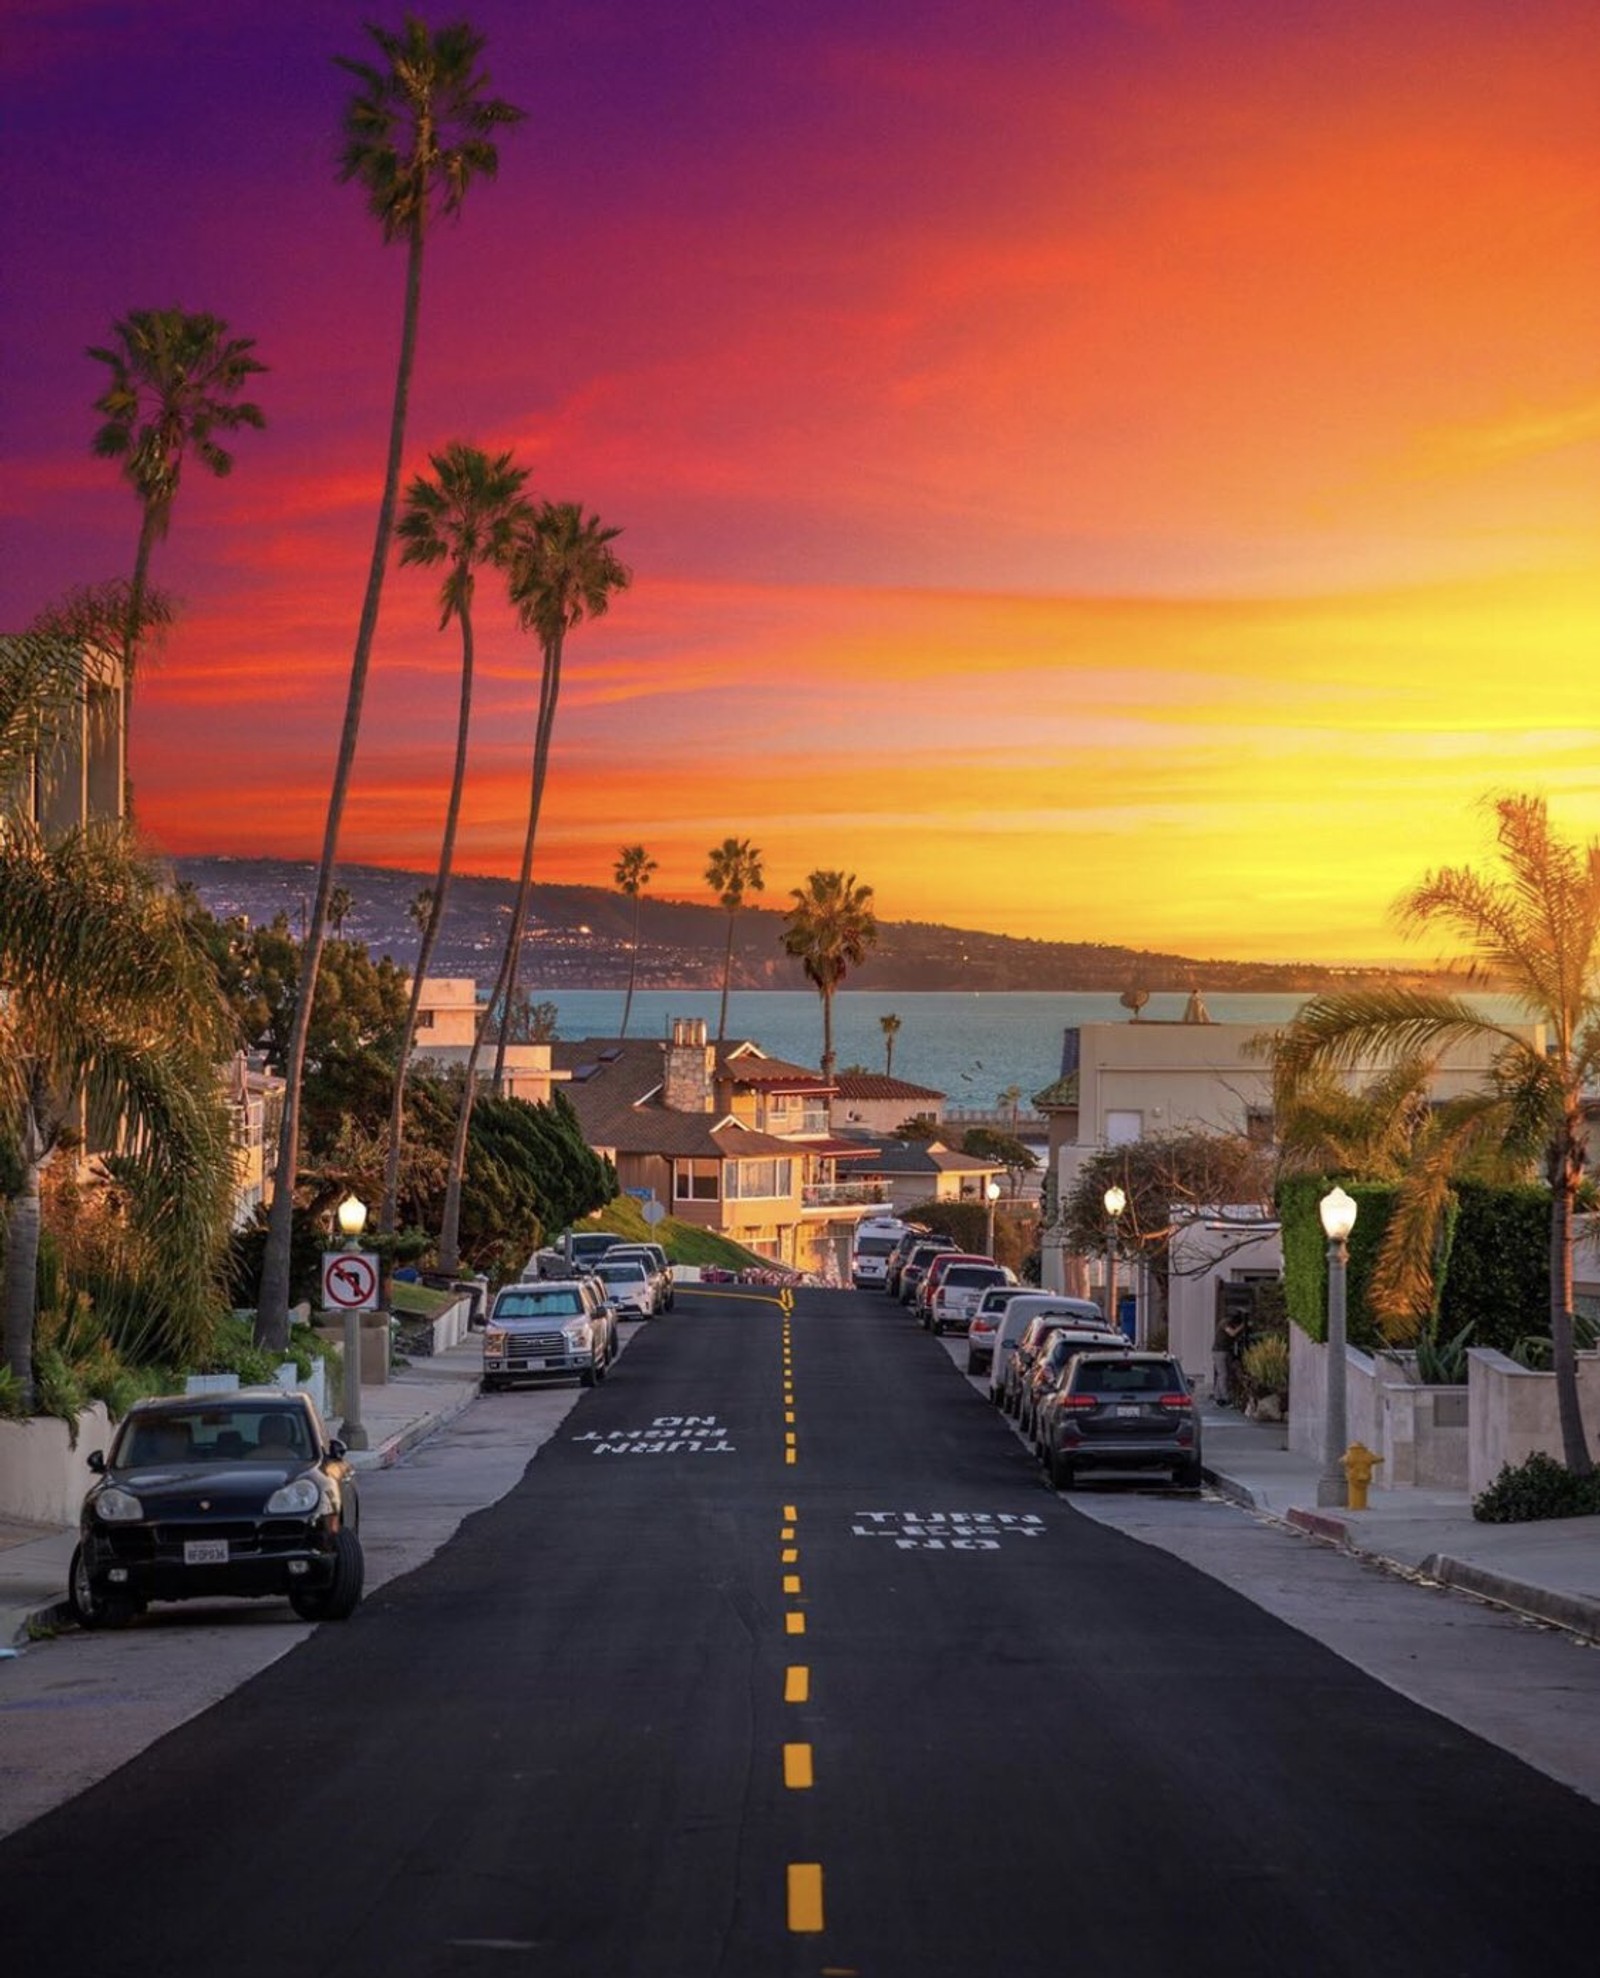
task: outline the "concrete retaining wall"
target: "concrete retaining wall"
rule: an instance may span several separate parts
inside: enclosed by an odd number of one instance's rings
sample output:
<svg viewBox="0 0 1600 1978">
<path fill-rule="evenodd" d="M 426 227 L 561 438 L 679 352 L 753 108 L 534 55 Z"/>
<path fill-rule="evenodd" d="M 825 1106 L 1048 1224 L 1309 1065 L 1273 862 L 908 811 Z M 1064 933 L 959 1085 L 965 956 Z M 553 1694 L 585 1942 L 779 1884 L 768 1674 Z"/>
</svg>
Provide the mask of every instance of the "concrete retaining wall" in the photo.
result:
<svg viewBox="0 0 1600 1978">
<path fill-rule="evenodd" d="M 78 1417 L 75 1447 L 67 1423 L 58 1417 L 35 1417 L 23 1422 L 0 1421 L 0 1514 L 26 1522 L 60 1526 L 75 1524 L 83 1497 L 94 1477 L 86 1462 L 92 1451 L 109 1449 L 113 1427 L 103 1404 L 96 1403 Z"/>
<path fill-rule="evenodd" d="M 1416 1384 L 1407 1356 L 1374 1356 L 1350 1346 L 1346 1348 L 1347 1442 L 1361 1442 L 1384 1459 L 1376 1481 L 1381 1487 L 1459 1490 L 1468 1488 L 1470 1389 L 1463 1387 L 1429 1387 Z M 1320 1463 L 1325 1423 L 1327 1349 L 1291 1324 L 1291 1355 L 1289 1447 L 1296 1453 Z"/>
<path fill-rule="evenodd" d="M 1504 1464 L 1518 1465 L 1539 1450 L 1560 1459 L 1562 1452 L 1554 1374 L 1527 1370 L 1492 1348 L 1469 1351 L 1469 1489 L 1475 1496 L 1495 1480 Z M 1591 1452 L 1600 1440 L 1600 1353 L 1590 1352 L 1577 1355 L 1580 1405 Z"/>
</svg>

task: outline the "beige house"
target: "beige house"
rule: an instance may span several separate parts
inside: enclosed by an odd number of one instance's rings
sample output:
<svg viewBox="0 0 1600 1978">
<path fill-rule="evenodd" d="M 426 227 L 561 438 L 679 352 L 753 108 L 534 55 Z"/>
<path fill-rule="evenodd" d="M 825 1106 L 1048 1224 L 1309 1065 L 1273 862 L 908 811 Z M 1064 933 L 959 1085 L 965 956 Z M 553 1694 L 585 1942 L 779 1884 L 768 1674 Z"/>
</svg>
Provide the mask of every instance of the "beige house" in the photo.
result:
<svg viewBox="0 0 1600 1978">
<path fill-rule="evenodd" d="M 987 1185 L 1005 1174 L 1004 1168 L 989 1159 L 952 1150 L 939 1141 L 894 1140 L 857 1154 L 840 1168 L 880 1185 L 893 1212 L 900 1214 L 928 1202 L 972 1201 L 987 1206 Z"/>
<path fill-rule="evenodd" d="M 731 1238 L 775 1263 L 824 1274 L 847 1264 L 850 1231 L 858 1221 L 881 1208 L 886 1192 L 873 1180 L 839 1178 L 839 1158 L 861 1152 L 860 1143 L 835 1136 L 831 1109 L 835 1087 L 815 1070 L 769 1058 L 750 1040 L 715 1044 L 702 1019 L 676 1019 L 667 1040 L 591 1039 L 554 1044 L 552 1070 L 594 1150 L 613 1160 L 624 1190 L 659 1202 L 673 1215 Z"/>
<path fill-rule="evenodd" d="M 439 1070 L 466 1067 L 480 1014 L 475 981 L 471 978 L 424 978 L 413 1055 Z M 503 1095 L 541 1104 L 549 1100 L 553 1086 L 566 1075 L 552 1069 L 552 1045 L 523 1043 L 507 1045 Z M 492 1050 L 479 1055 L 478 1079 L 489 1077 L 493 1062 Z"/>
<path fill-rule="evenodd" d="M 910 1119 L 920 1116 L 939 1117 L 946 1097 L 945 1093 L 881 1074 L 847 1072 L 836 1074 L 832 1119 L 843 1130 L 871 1135 L 893 1135 Z"/>
</svg>

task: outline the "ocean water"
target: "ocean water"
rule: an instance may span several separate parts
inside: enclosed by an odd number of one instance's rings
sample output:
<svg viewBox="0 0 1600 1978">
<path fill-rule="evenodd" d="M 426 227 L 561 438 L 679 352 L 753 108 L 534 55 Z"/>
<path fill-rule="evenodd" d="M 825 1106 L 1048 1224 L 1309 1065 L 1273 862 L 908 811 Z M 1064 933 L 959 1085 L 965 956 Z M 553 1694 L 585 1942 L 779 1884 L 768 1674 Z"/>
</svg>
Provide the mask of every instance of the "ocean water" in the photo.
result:
<svg viewBox="0 0 1600 1978">
<path fill-rule="evenodd" d="M 884 1071 L 885 1043 L 879 1019 L 890 1012 L 902 1019 L 894 1044 L 893 1075 L 944 1092 L 950 1106 L 993 1107 L 1009 1085 L 1020 1086 L 1024 1101 L 1060 1076 L 1063 1030 L 1088 1021 L 1130 1021 L 1115 993 L 958 993 L 844 992 L 834 998 L 834 1037 L 837 1065 Z M 821 1004 L 814 991 L 733 992 L 729 1002 L 728 1035 L 752 1040 L 775 1059 L 817 1065 L 822 1051 Z M 629 1024 L 629 1035 L 665 1037 L 676 1017 L 705 1017 L 714 1037 L 720 998 L 715 991 L 637 991 Z M 539 992 L 537 997 L 557 1004 L 561 1037 L 615 1036 L 621 1022 L 624 994 L 615 990 Z M 1294 996 L 1207 994 L 1206 1007 L 1215 1021 L 1277 1023 L 1288 1019 L 1304 998 Z M 1186 994 L 1152 995 L 1142 1019 L 1180 1019 Z"/>
</svg>

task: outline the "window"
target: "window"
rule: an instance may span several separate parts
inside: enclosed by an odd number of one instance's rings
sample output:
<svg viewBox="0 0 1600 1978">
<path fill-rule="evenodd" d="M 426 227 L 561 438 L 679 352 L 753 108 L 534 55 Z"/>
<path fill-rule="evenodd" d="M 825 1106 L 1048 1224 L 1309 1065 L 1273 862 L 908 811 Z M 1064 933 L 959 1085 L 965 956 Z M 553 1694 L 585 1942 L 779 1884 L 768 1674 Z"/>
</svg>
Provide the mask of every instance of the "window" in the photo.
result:
<svg viewBox="0 0 1600 1978">
<path fill-rule="evenodd" d="M 674 1197 L 678 1200 L 713 1201 L 719 1199 L 721 1163 L 715 1160 L 691 1160 L 679 1160 L 674 1163 Z"/>
<path fill-rule="evenodd" d="M 790 1196 L 793 1191 L 793 1161 L 787 1158 L 738 1161 L 725 1163 L 724 1192 L 728 1199 L 767 1199 Z"/>
</svg>

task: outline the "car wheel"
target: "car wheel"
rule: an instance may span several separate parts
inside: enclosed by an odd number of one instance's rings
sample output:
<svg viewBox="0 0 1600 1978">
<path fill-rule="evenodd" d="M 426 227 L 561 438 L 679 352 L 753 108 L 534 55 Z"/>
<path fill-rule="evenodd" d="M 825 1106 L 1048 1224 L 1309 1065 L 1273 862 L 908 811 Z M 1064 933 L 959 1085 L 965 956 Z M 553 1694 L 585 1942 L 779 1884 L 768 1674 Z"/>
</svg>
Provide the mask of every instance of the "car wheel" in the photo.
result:
<svg viewBox="0 0 1600 1978">
<path fill-rule="evenodd" d="M 1048 1466 L 1051 1485 L 1056 1491 L 1069 1492 L 1073 1489 L 1076 1481 L 1075 1467 L 1072 1462 L 1061 1457 L 1059 1453 L 1052 1453 Z"/>
<path fill-rule="evenodd" d="M 503 1390 L 505 1383 L 499 1379 L 486 1376 L 481 1379 L 480 1386 L 480 1391 L 485 1394 L 497 1393 Z"/>
<path fill-rule="evenodd" d="M 982 1372 L 982 1365 L 975 1360 L 973 1355 L 969 1354 L 966 1365 L 966 1373 L 970 1376 L 976 1376 Z"/>
<path fill-rule="evenodd" d="M 141 1612 L 143 1604 L 133 1596 L 108 1594 L 97 1589 L 90 1578 L 82 1544 L 75 1548 L 70 1564 L 68 1588 L 69 1605 L 77 1624 L 87 1629 L 113 1629 L 125 1626 Z"/>
<path fill-rule="evenodd" d="M 292 1608 L 299 1618 L 314 1622 L 349 1619 L 361 1601 L 364 1583 L 364 1554 L 354 1531 L 341 1528 L 335 1535 L 334 1571 L 326 1587 L 295 1589 L 289 1595 Z"/>
<path fill-rule="evenodd" d="M 1191 1459 L 1177 1465 L 1174 1474 L 1174 1481 L 1177 1487 L 1184 1489 L 1200 1489 L 1203 1483 L 1203 1469 L 1200 1461 Z"/>
</svg>

